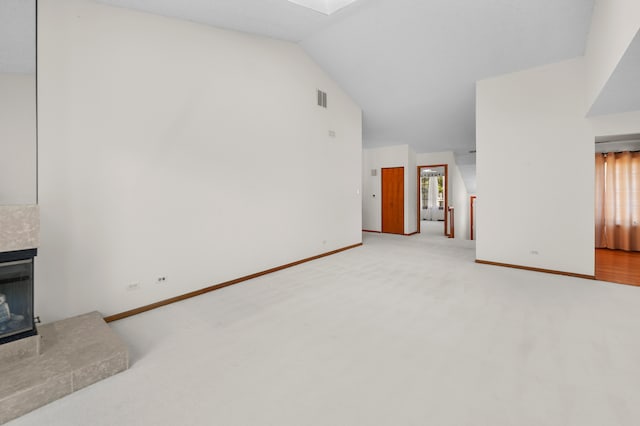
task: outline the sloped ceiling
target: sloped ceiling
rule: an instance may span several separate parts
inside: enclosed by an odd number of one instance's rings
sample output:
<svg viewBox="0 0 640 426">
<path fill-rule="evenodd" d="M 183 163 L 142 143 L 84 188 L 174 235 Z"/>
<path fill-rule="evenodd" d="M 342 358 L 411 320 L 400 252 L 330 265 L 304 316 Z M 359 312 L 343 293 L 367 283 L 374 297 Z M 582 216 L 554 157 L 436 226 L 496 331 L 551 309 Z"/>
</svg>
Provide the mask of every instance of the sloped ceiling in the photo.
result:
<svg viewBox="0 0 640 426">
<path fill-rule="evenodd" d="M 102 3 L 149 12 L 165 16 L 183 19 L 208 25 L 251 33 L 294 42 L 299 42 L 340 20 L 357 13 L 367 0 L 359 0 L 354 4 L 334 15 L 329 16 L 311 10 L 285 0 L 97 0 Z"/>
<path fill-rule="evenodd" d="M 640 31 L 638 31 L 619 63 L 589 112 L 589 116 L 593 116 L 627 112 L 640 110 Z"/>
<path fill-rule="evenodd" d="M 417 153 L 451 150 L 465 163 L 464 172 L 467 183 L 474 180 L 473 160 L 469 160 L 468 151 L 475 148 L 475 82 L 480 79 L 533 67 L 583 55 L 595 0 L 361 0 L 331 16 L 313 12 L 284 0 L 100 0 L 104 3 L 190 20 L 215 26 L 297 42 L 362 106 L 364 119 L 364 146 L 369 147 L 409 143 Z"/>
<path fill-rule="evenodd" d="M 374 146 L 392 143 L 409 143 L 419 152 L 445 150 L 464 151 L 473 148 L 475 136 L 475 81 L 481 79 L 583 55 L 592 11 L 592 2 L 580 0 L 472 0 L 438 1 L 391 0 L 373 2 L 357 14 L 303 40 L 302 46 L 350 92 L 363 108 L 365 116 L 365 137 L 367 145 Z"/>
<path fill-rule="evenodd" d="M 35 16 L 36 12 L 35 0 L 0 0 L 0 73 L 18 73 L 31 74 L 35 73 L 36 45 L 36 38 L 35 34 L 36 24 Z"/>
</svg>

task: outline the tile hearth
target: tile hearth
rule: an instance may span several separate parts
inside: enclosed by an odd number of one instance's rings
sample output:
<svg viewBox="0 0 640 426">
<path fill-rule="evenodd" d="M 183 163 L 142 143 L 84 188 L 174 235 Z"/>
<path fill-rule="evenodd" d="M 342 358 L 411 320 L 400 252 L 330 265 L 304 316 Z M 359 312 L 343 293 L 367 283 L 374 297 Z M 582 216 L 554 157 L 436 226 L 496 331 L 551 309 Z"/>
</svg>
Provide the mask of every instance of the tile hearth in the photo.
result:
<svg viewBox="0 0 640 426">
<path fill-rule="evenodd" d="M 129 365 L 128 348 L 104 321 L 98 311 L 48 324 L 38 327 L 38 335 L 0 346 L 0 425 L 46 404 L 127 369 Z"/>
</svg>

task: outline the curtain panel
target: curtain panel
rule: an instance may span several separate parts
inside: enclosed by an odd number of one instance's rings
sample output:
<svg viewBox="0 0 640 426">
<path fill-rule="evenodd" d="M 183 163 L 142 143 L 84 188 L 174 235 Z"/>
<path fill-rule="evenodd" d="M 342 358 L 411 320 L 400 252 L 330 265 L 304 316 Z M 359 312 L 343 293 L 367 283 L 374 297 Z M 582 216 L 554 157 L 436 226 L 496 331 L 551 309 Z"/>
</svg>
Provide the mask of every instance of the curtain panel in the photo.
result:
<svg viewBox="0 0 640 426">
<path fill-rule="evenodd" d="M 596 154 L 595 235 L 596 247 L 632 251 L 640 251 L 640 152 L 622 152 L 620 153 Z"/>
</svg>

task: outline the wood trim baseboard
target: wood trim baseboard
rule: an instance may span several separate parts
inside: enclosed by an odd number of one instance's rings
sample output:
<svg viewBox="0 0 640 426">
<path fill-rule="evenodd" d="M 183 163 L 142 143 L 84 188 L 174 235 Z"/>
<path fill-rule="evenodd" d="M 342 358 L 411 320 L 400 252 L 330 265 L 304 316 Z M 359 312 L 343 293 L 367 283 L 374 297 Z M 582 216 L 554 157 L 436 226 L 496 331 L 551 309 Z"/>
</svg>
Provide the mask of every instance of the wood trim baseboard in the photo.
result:
<svg viewBox="0 0 640 426">
<path fill-rule="evenodd" d="M 592 280 L 596 280 L 595 275 L 590 275 L 574 273 L 554 270 L 523 266 L 519 265 L 510 264 L 488 261 L 477 259 L 474 261 L 479 264 L 483 264 L 495 266 L 505 267 L 526 270 L 536 272 L 548 273 L 553 274 L 574 277 Z"/>
<path fill-rule="evenodd" d="M 362 232 L 372 233 L 376 233 L 380 234 L 382 233 L 381 231 L 365 230 L 363 228 Z M 411 236 L 421 233 L 418 231 L 415 232 L 407 234 L 394 234 L 396 235 Z"/>
<path fill-rule="evenodd" d="M 214 285 L 157 302 L 137 308 L 116 314 L 105 317 L 104 320 L 108 323 L 129 317 L 158 308 L 164 306 L 191 298 L 214 291 L 249 280 L 295 266 L 308 262 L 332 255 L 351 249 L 362 246 L 364 243 L 359 243 L 328 252 L 269 269 Z"/>
</svg>

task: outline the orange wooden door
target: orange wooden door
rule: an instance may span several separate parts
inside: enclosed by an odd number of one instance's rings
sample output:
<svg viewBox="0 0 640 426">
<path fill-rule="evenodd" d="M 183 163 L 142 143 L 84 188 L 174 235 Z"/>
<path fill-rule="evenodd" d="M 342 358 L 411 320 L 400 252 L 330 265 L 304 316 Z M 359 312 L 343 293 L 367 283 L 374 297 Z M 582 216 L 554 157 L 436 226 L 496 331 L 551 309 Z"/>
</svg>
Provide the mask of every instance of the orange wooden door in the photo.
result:
<svg viewBox="0 0 640 426">
<path fill-rule="evenodd" d="M 404 167 L 398 167 L 396 168 L 382 168 L 382 183 L 382 233 L 404 234 Z"/>
</svg>

